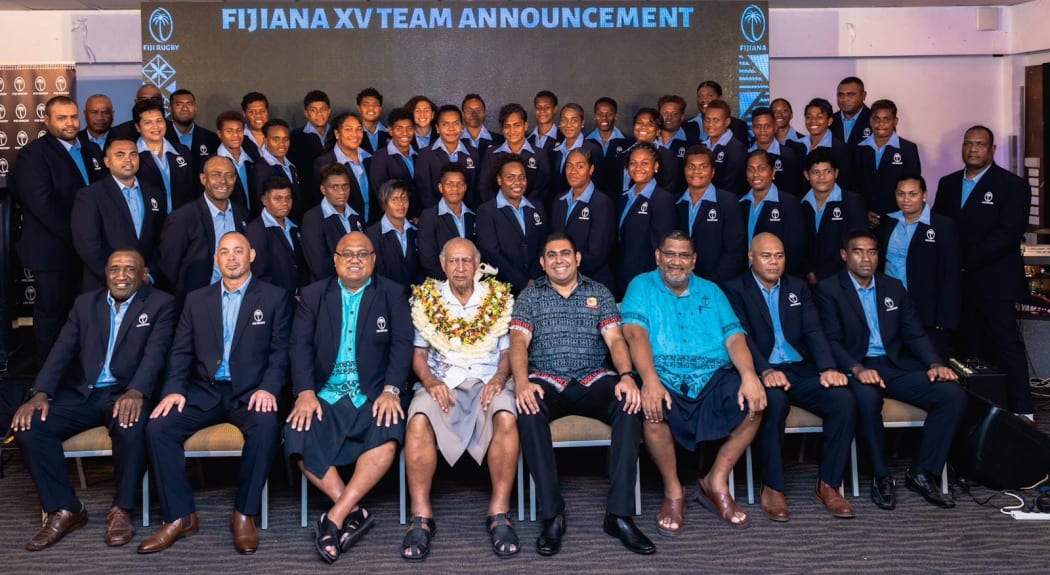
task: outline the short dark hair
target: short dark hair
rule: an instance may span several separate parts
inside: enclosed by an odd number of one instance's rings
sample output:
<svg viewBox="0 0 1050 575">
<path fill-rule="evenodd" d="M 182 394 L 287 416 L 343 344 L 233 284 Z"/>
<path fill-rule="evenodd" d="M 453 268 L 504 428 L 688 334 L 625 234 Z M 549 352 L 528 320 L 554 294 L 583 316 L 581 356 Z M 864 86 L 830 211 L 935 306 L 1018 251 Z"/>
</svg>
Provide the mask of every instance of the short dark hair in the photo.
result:
<svg viewBox="0 0 1050 575">
<path fill-rule="evenodd" d="M 698 93 L 702 87 L 708 87 L 712 89 L 720 99 L 723 94 L 723 90 L 721 85 L 717 82 L 712 80 L 706 80 L 698 84 L 696 90 Z"/>
<path fill-rule="evenodd" d="M 685 157 L 687 160 L 689 156 L 696 156 L 700 155 L 705 156 L 714 168 L 715 157 L 712 151 L 702 144 L 696 144 L 689 147 L 685 150 Z"/>
<path fill-rule="evenodd" d="M 356 104 L 360 105 L 364 98 L 371 97 L 376 98 L 379 102 L 382 107 L 383 102 L 383 96 L 376 88 L 372 87 L 368 87 L 360 91 L 356 96 Z"/>
<path fill-rule="evenodd" d="M 870 239 L 878 245 L 878 239 L 874 232 L 864 228 L 857 228 L 847 232 L 843 240 L 842 249 L 848 250 L 850 243 L 854 240 L 862 238 Z"/>
<path fill-rule="evenodd" d="M 133 136 L 121 134 L 116 135 L 107 138 L 102 152 L 106 153 L 112 144 L 118 142 L 126 142 L 137 146 L 137 142 Z"/>
<path fill-rule="evenodd" d="M 326 93 L 320 90 L 311 90 L 303 97 L 303 105 L 304 109 L 308 108 L 311 104 L 320 102 L 330 107 L 331 106 L 329 97 Z"/>
<path fill-rule="evenodd" d="M 333 176 L 344 176 L 350 179 L 350 174 L 348 168 L 343 164 L 336 162 L 331 162 L 321 167 L 319 174 L 318 181 L 323 185 L 327 179 Z"/>
<path fill-rule="evenodd" d="M 808 112 L 809 109 L 815 107 L 819 109 L 823 114 L 829 117 L 832 117 L 833 113 L 832 107 L 829 101 L 823 98 L 814 98 L 805 106 L 804 112 Z"/>
<path fill-rule="evenodd" d="M 464 97 L 461 102 L 461 108 L 464 107 L 467 102 L 471 100 L 477 100 L 482 103 L 482 106 L 487 108 L 484 100 L 480 94 L 474 93 L 467 93 Z"/>
<path fill-rule="evenodd" d="M 395 108 L 388 114 L 388 125 L 391 126 L 397 122 L 406 120 L 414 124 L 414 116 L 412 110 L 408 108 Z"/>
<path fill-rule="evenodd" d="M 628 163 L 630 160 L 630 156 L 639 151 L 643 151 L 650 154 L 654 162 L 659 162 L 659 152 L 655 146 L 646 142 L 637 142 L 628 152 Z"/>
<path fill-rule="evenodd" d="M 683 113 L 686 108 L 686 102 L 682 97 L 677 95 L 668 94 L 661 96 L 658 100 L 657 105 L 657 109 L 661 108 L 664 104 L 671 103 L 678 105 L 682 109 Z"/>
<path fill-rule="evenodd" d="M 541 99 L 550 99 L 553 103 L 554 107 L 558 105 L 558 97 L 552 91 L 544 89 L 537 92 L 535 96 L 533 101 L 534 105 Z"/>
<path fill-rule="evenodd" d="M 543 245 L 543 251 L 545 252 L 548 245 L 557 241 L 568 241 L 572 249 L 573 253 L 577 253 L 578 249 L 576 243 L 572 237 L 563 232 L 551 232 L 546 238 Z"/>
<path fill-rule="evenodd" d="M 590 149 L 583 146 L 580 146 L 570 151 L 566 156 L 566 160 L 574 154 L 579 154 L 586 160 L 589 165 L 594 165 L 593 155 Z"/>
<path fill-rule="evenodd" d="M 807 155 L 804 169 L 808 172 L 815 165 L 821 163 L 826 163 L 830 164 L 832 168 L 837 170 L 840 167 L 831 149 L 826 147 L 818 147 Z"/>
<path fill-rule="evenodd" d="M 983 125 L 973 125 L 966 130 L 964 134 L 964 138 L 966 133 L 977 130 L 987 132 L 989 139 L 989 145 L 994 145 L 994 135 L 991 129 Z"/>
<path fill-rule="evenodd" d="M 771 154 L 764 150 L 759 148 L 750 152 L 747 156 L 747 162 L 749 162 L 751 158 L 761 158 L 771 167 L 775 164 L 775 160 L 772 158 Z"/>
<path fill-rule="evenodd" d="M 435 114 L 435 122 L 442 114 L 449 113 L 455 113 L 461 122 L 463 121 L 463 117 L 461 109 L 453 104 L 446 104 L 438 108 Z"/>
<path fill-rule="evenodd" d="M 662 236 L 658 245 L 658 249 L 663 248 L 668 241 L 684 241 L 689 242 L 692 246 L 692 240 L 688 234 L 681 230 L 675 229 Z"/>
<path fill-rule="evenodd" d="M 133 105 L 132 112 L 133 123 L 138 124 L 143 113 L 151 111 L 157 111 L 163 116 L 165 111 L 163 101 L 161 98 L 149 98 L 147 99 L 138 101 Z"/>
<path fill-rule="evenodd" d="M 636 124 L 640 116 L 647 115 L 652 118 L 658 130 L 662 130 L 664 126 L 662 117 L 655 108 L 647 107 L 643 107 L 636 112 L 633 118 L 633 122 Z"/>
<path fill-rule="evenodd" d="M 289 124 L 283 120 L 278 118 L 274 118 L 269 120 L 263 125 L 262 129 L 264 137 L 268 137 L 269 133 L 273 128 L 278 127 L 284 128 L 286 130 L 290 133 L 291 131 Z"/>
<path fill-rule="evenodd" d="M 562 108 L 561 112 L 563 115 L 566 110 L 571 110 L 575 111 L 583 118 L 585 114 L 584 110 L 580 104 L 573 102 L 565 104 Z"/>
<path fill-rule="evenodd" d="M 714 110 L 720 110 L 726 113 L 727 119 L 732 116 L 732 112 L 730 107 L 728 103 L 721 99 L 717 99 L 710 102 L 705 109 L 705 113 Z"/>
<path fill-rule="evenodd" d="M 499 125 L 502 127 L 511 114 L 519 114 L 523 122 L 527 122 L 528 118 L 527 113 L 524 107 L 517 103 L 508 103 L 501 107 L 498 116 Z"/>
<path fill-rule="evenodd" d="M 858 84 L 863 92 L 864 89 L 864 82 L 859 78 L 855 76 L 847 76 L 840 81 L 838 85 L 851 84 Z"/>
<path fill-rule="evenodd" d="M 499 155 L 496 161 L 496 172 L 497 176 L 502 174 L 503 169 L 507 164 L 515 163 L 519 164 L 524 168 L 525 164 L 524 159 L 519 154 L 513 153 L 505 153 Z"/>
<path fill-rule="evenodd" d="M 265 104 L 267 109 L 269 109 L 269 102 L 267 98 L 263 93 L 255 91 L 246 93 L 242 98 L 241 103 L 242 111 L 245 111 L 250 104 L 261 101 Z"/>
<path fill-rule="evenodd" d="M 777 103 L 778 102 L 782 102 L 788 107 L 789 111 L 793 111 L 792 106 L 789 100 L 786 99 L 781 97 L 779 97 L 773 100 L 772 100 L 770 104 L 771 109 L 772 105 Z"/>
<path fill-rule="evenodd" d="M 182 88 L 184 89 L 178 89 L 170 94 L 169 101 L 174 99 L 177 96 L 184 96 L 189 95 L 195 102 L 195 96 L 190 90 Z"/>
<path fill-rule="evenodd" d="M 870 107 L 870 111 L 873 113 L 878 110 L 889 110 L 895 118 L 898 113 L 898 109 L 896 105 L 892 100 L 886 99 L 878 99 Z"/>
<path fill-rule="evenodd" d="M 225 123 L 230 122 L 235 122 L 240 123 L 242 127 L 246 124 L 246 120 L 242 112 L 239 112 L 235 110 L 227 110 L 220 113 L 216 118 L 216 129 L 221 132 Z"/>
<path fill-rule="evenodd" d="M 359 123 L 363 124 L 362 120 L 358 114 L 351 112 L 344 112 L 336 117 L 332 123 L 332 128 L 337 131 L 341 129 L 346 120 L 350 118 L 356 118 Z"/>
<path fill-rule="evenodd" d="M 51 98 L 46 102 L 45 109 L 45 114 L 50 115 L 52 108 L 57 105 L 76 105 L 76 102 L 71 98 L 67 96 L 58 95 Z"/>
<path fill-rule="evenodd" d="M 618 103 L 614 98 L 606 96 L 602 96 L 597 99 L 594 104 L 594 109 L 596 112 L 599 105 L 608 105 L 612 107 L 615 113 L 618 111 Z"/>
<path fill-rule="evenodd" d="M 265 197 L 269 193 L 274 190 L 280 190 L 291 189 L 292 185 L 289 179 L 282 175 L 272 175 L 264 181 L 262 189 L 261 197 Z"/>
<path fill-rule="evenodd" d="M 439 173 L 439 182 L 444 179 L 444 176 L 449 173 L 457 173 L 463 176 L 466 181 L 466 166 L 461 162 L 457 161 L 455 162 L 449 162 L 443 165 Z"/>
<path fill-rule="evenodd" d="M 775 117 L 770 107 L 761 106 L 753 109 L 751 113 L 751 117 L 752 123 L 756 117 L 765 116 Z"/>
<path fill-rule="evenodd" d="M 912 172 L 910 173 L 905 173 L 899 176 L 897 180 L 898 184 L 905 181 L 917 181 L 919 185 L 922 192 L 927 192 L 927 185 L 924 177 L 917 173 Z"/>
</svg>

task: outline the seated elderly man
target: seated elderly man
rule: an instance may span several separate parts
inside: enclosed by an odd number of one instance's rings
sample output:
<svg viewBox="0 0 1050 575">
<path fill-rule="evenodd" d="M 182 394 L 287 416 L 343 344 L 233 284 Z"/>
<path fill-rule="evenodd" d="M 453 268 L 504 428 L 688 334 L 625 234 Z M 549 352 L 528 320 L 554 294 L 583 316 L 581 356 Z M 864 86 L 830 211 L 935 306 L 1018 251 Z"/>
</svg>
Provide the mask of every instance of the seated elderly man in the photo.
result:
<svg viewBox="0 0 1050 575">
<path fill-rule="evenodd" d="M 318 519 L 316 548 L 325 561 L 331 564 L 350 549 L 374 523 L 374 518 L 359 503 L 390 468 L 404 433 L 404 413 L 399 396 L 408 376 L 413 351 L 410 312 L 404 287 L 373 274 L 376 259 L 373 244 L 363 232 L 350 232 L 340 239 L 333 254 L 336 275 L 303 288 L 293 322 L 290 350 L 293 391 L 297 398 L 284 432 L 286 454 L 295 460 L 308 479 L 332 500 L 333 506 Z M 349 482 L 342 481 L 336 466 L 357 463 Z"/>
<path fill-rule="evenodd" d="M 677 474 L 675 442 L 694 452 L 701 442 L 727 438 L 707 475 L 698 479 L 696 500 L 733 527 L 747 527 L 751 520 L 728 493 L 728 475 L 757 433 L 767 398 L 757 375 L 744 331 L 724 293 L 713 283 L 693 275 L 696 254 L 691 239 L 681 231 L 673 231 L 663 238 L 655 254 L 658 269 L 638 276 L 630 284 L 622 304 L 624 330 L 635 366 L 643 382 L 642 402 L 645 418 L 644 441 L 664 481 L 664 502 L 657 516 L 658 531 L 671 537 L 680 534 L 684 518 L 684 491 Z"/>
<path fill-rule="evenodd" d="M 486 521 L 494 553 L 501 558 L 517 554 L 519 549 L 508 511 L 519 448 L 513 385 L 507 385 L 510 372 L 508 356 L 509 340 L 508 331 L 513 303 L 509 284 L 475 279 L 482 259 L 473 242 L 457 237 L 447 242 L 438 257 L 448 281 L 428 280 L 414 290 L 412 317 L 416 332 L 413 367 L 422 385 L 415 393 L 409 409 L 404 451 L 413 518 L 402 545 L 402 558 L 413 563 L 426 559 L 436 528 L 429 495 L 439 450 L 451 467 L 466 451 L 480 466 L 487 453 L 492 490 Z"/>
</svg>

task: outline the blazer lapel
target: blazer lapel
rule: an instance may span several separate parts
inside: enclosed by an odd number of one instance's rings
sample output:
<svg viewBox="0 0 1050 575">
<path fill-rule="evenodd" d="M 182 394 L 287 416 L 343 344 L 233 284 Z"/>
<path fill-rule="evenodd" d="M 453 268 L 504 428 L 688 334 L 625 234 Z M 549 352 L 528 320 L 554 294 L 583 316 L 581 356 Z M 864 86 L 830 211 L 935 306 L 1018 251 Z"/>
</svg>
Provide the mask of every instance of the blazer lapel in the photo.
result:
<svg viewBox="0 0 1050 575">
<path fill-rule="evenodd" d="M 112 204 L 112 208 L 119 216 L 124 226 L 134 234 L 134 223 L 128 206 L 123 193 L 115 181 L 111 177 L 104 180 L 104 188 L 107 200 Z M 149 205 L 144 192 L 142 193 L 144 215 Z M 142 186 L 139 182 L 139 189 L 142 191 Z M 144 217 L 144 223 L 146 218 Z"/>
<path fill-rule="evenodd" d="M 133 325 L 138 323 L 138 318 L 142 310 L 145 306 L 145 302 L 148 297 L 148 288 L 144 287 L 140 288 L 132 301 L 127 306 L 124 316 L 118 331 L 114 346 L 114 353 L 118 350 Z M 147 321 L 152 320 L 149 317 Z"/>
<path fill-rule="evenodd" d="M 328 317 L 330 336 L 321 338 L 319 346 L 323 346 L 320 356 L 324 358 L 330 358 L 325 364 L 333 364 L 338 354 L 338 348 L 341 342 L 343 330 L 342 321 L 343 314 L 342 309 L 341 288 L 339 277 L 334 277 L 329 280 L 330 284 L 324 295 L 324 301 L 321 309 Z"/>
<path fill-rule="evenodd" d="M 742 278 L 746 286 L 746 292 L 751 300 L 751 305 L 759 309 L 762 317 L 768 327 L 772 330 L 772 321 L 768 306 L 765 300 L 765 296 L 761 289 L 752 278 L 750 282 L 747 278 Z M 780 286 L 783 288 L 783 284 Z"/>
<path fill-rule="evenodd" d="M 377 289 L 374 284 L 376 278 L 372 278 L 373 283 L 364 288 L 357 316 L 357 323 L 355 337 L 355 343 L 359 354 L 362 349 L 360 340 L 368 327 L 366 323 L 371 314 L 370 313 L 371 308 L 376 299 Z"/>
<path fill-rule="evenodd" d="M 231 346 L 231 352 L 236 348 L 246 329 L 249 317 L 253 316 L 259 294 L 258 286 L 253 282 L 248 285 L 247 293 L 243 294 L 241 303 L 236 321 L 234 336 Z"/>
<path fill-rule="evenodd" d="M 202 194 L 198 206 L 203 225 L 202 226 L 205 238 L 208 243 L 207 245 L 216 246 L 216 241 L 215 234 L 214 223 L 211 217 L 211 213 L 206 200 Z"/>
<path fill-rule="evenodd" d="M 524 232 L 514 213 L 514 209 L 510 206 L 505 206 L 499 209 L 499 210 L 508 221 L 508 224 L 516 231 L 519 237 L 524 238 L 525 236 Z"/>
<path fill-rule="evenodd" d="M 848 271 L 842 270 L 840 277 L 840 284 L 845 294 L 847 300 L 859 319 L 861 324 L 867 329 L 867 320 L 865 314 L 855 287 L 850 279 Z"/>
</svg>

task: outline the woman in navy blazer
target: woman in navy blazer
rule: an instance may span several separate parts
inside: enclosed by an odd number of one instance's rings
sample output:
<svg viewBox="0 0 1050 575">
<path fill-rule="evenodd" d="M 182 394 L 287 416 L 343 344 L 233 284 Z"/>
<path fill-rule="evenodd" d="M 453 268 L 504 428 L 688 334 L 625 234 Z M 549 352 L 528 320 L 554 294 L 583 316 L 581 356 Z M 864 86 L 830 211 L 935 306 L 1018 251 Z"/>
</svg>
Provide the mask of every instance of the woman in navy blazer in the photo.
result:
<svg viewBox="0 0 1050 575">
<path fill-rule="evenodd" d="M 572 238 L 582 256 L 579 268 L 581 273 L 603 284 L 611 290 L 616 288 L 610 260 L 612 252 L 615 227 L 614 207 L 611 199 L 596 188 L 591 178 L 594 172 L 593 155 L 589 149 L 582 147 L 572 150 L 566 159 L 564 171 L 569 187 L 568 191 L 555 200 L 552 210 L 551 230 L 561 232 Z"/>
<path fill-rule="evenodd" d="M 675 215 L 674 200 L 670 193 L 658 186 L 655 178 L 660 167 L 658 150 L 651 144 L 638 142 L 631 151 L 626 165 L 633 185 L 617 198 L 617 219 L 619 243 L 618 256 L 616 260 L 618 296 L 622 297 L 632 279 L 638 275 L 656 268 L 655 252 L 664 236 L 674 229 Z"/>
<path fill-rule="evenodd" d="M 379 198 L 385 213 L 380 220 L 364 231 L 372 242 L 376 255 L 375 273 L 405 286 L 421 282 L 422 278 L 416 247 L 416 227 L 406 220 L 410 204 L 408 186 L 406 182 L 399 180 L 389 180 L 382 185 L 379 191 Z"/>
</svg>

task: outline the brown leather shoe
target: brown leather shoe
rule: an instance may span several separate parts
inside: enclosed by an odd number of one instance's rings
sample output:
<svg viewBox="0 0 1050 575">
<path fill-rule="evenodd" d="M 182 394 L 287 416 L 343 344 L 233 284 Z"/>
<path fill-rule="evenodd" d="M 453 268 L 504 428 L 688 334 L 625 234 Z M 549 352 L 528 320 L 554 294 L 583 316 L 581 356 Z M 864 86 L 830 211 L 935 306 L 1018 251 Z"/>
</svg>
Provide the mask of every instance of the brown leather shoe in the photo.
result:
<svg viewBox="0 0 1050 575">
<path fill-rule="evenodd" d="M 787 522 L 790 516 L 786 499 L 783 492 L 775 490 L 769 487 L 763 486 L 760 497 L 762 510 L 769 519 L 776 522 Z"/>
<path fill-rule="evenodd" d="M 107 545 L 113 547 L 125 545 L 132 539 L 135 533 L 130 512 L 121 508 L 113 506 L 107 516 L 107 525 L 105 537 L 105 541 Z"/>
<path fill-rule="evenodd" d="M 88 514 L 82 504 L 80 511 L 76 513 L 63 509 L 48 514 L 41 529 L 26 543 L 25 548 L 30 551 L 37 551 L 45 549 L 60 541 L 64 536 L 84 526 L 88 521 Z"/>
<path fill-rule="evenodd" d="M 234 509 L 231 519 L 230 529 L 233 537 L 233 544 L 238 553 L 245 554 L 252 554 L 258 549 L 259 543 L 259 536 L 254 523 L 254 517 L 245 515 Z"/>
<path fill-rule="evenodd" d="M 828 512 L 835 517 L 848 519 L 854 517 L 854 510 L 850 504 L 839 492 L 836 488 L 818 479 L 815 492 L 815 497 L 817 501 L 824 504 Z"/>
<path fill-rule="evenodd" d="M 141 554 L 145 554 L 159 552 L 171 547 L 177 540 L 196 533 L 199 528 L 197 513 L 191 513 L 190 515 L 172 523 L 165 523 L 155 532 L 141 543 L 136 551 Z"/>
</svg>

